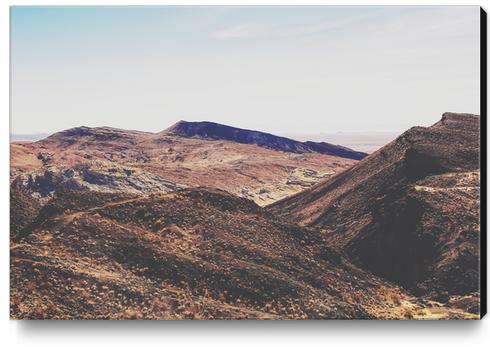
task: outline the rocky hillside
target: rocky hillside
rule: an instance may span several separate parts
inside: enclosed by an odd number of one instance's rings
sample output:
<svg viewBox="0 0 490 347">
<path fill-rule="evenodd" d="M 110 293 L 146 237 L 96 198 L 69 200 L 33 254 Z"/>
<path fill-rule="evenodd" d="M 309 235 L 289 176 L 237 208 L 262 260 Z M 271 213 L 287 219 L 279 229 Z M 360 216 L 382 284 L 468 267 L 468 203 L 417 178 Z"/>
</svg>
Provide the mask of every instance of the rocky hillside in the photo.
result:
<svg viewBox="0 0 490 347">
<path fill-rule="evenodd" d="M 473 318 L 477 317 L 457 308 L 443 307 L 435 301 L 420 301 L 399 288 L 357 268 L 335 251 L 325 247 L 324 234 L 279 220 L 248 200 L 220 191 L 205 189 L 188 189 L 178 192 L 156 194 L 151 196 L 82 192 L 61 193 L 41 209 L 37 217 L 11 244 L 11 317 L 17 319 L 136 319 L 228 319 L 251 318 L 257 319 L 381 318 L 394 319 L 417 318 Z"/>
<path fill-rule="evenodd" d="M 383 148 L 360 161 L 311 151 L 299 152 L 267 148 L 251 143 L 200 135 L 178 134 L 172 129 L 157 134 L 109 128 L 73 128 L 34 143 L 11 143 L 10 248 L 11 319 L 308 319 L 479 319 L 480 212 L 480 116 L 448 113 L 432 127 L 414 127 Z M 286 197 L 265 208 L 260 207 Z"/>
<path fill-rule="evenodd" d="M 404 286 L 419 295 L 427 295 L 451 300 L 451 295 L 472 297 L 478 303 L 479 278 L 480 200 L 480 174 L 479 115 L 446 113 L 439 122 L 428 128 L 415 127 L 350 169 L 317 186 L 272 205 L 270 211 L 304 225 L 316 227 L 328 234 L 327 243 L 345 253 L 359 266 Z"/>
<path fill-rule="evenodd" d="M 326 154 L 351 159 L 359 160 L 368 155 L 366 153 L 354 151 L 348 148 L 323 142 L 314 142 L 310 141 L 302 142 L 262 132 L 238 128 L 206 121 L 200 122 L 192 122 L 180 121 L 164 132 L 186 137 L 196 137 L 217 140 L 225 140 L 245 144 L 253 144 L 262 147 L 280 151 L 296 153 L 315 153 Z"/>
<path fill-rule="evenodd" d="M 11 185 L 13 189 L 31 197 L 41 202 L 45 202 L 52 198 L 57 194 L 64 191 L 81 191 L 116 192 L 130 194 L 150 194 L 154 193 L 175 191 L 184 187 L 184 186 L 166 180 L 159 176 L 136 169 L 113 165 L 95 161 L 90 163 L 82 164 L 77 164 L 71 167 L 55 166 L 51 166 L 44 169 L 18 175 L 13 181 Z"/>
<path fill-rule="evenodd" d="M 204 186 L 222 189 L 239 196 L 248 198 L 263 206 L 300 191 L 344 170 L 354 164 L 356 160 L 343 158 L 338 156 L 316 153 L 294 153 L 281 151 L 225 140 L 210 141 L 203 138 L 190 138 L 167 132 L 156 134 L 103 127 L 99 128 L 78 127 L 57 133 L 43 140 L 31 143 L 11 143 L 11 179 L 19 189 L 34 196 L 46 196 L 57 190 L 52 185 L 75 189 L 84 188 L 108 191 L 120 191 L 126 187 L 127 193 L 142 192 L 167 185 Z M 79 166 L 92 168 L 80 171 Z M 134 172 L 126 177 L 125 172 Z M 94 184 L 94 179 L 100 183 Z"/>
</svg>

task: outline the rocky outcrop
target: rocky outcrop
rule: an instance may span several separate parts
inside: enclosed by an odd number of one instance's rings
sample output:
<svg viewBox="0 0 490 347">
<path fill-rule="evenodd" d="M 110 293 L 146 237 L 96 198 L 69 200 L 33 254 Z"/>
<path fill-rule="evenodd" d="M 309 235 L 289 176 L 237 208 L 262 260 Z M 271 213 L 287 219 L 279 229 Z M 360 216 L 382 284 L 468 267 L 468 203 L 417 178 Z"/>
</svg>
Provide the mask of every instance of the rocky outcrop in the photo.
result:
<svg viewBox="0 0 490 347">
<path fill-rule="evenodd" d="M 46 201 L 57 193 L 65 191 L 87 191 L 108 192 L 132 194 L 148 194 L 175 191 L 184 187 L 183 186 L 164 179 L 156 175 L 135 169 L 118 166 L 109 166 L 96 163 L 91 164 L 81 164 L 70 168 L 62 167 L 51 167 L 40 171 L 17 176 L 12 183 L 12 188 L 22 193 L 38 199 L 41 201 Z"/>
</svg>

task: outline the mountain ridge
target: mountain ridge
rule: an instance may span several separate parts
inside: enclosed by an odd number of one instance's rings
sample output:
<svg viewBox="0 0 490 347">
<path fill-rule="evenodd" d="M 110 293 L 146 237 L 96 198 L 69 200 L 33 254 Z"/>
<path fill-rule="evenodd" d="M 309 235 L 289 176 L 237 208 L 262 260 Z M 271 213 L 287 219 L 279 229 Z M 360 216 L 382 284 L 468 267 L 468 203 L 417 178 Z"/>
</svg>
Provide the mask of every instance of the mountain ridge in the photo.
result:
<svg viewBox="0 0 490 347">
<path fill-rule="evenodd" d="M 188 137 L 198 136 L 202 138 L 220 140 L 227 140 L 247 144 L 253 144 L 270 149 L 296 153 L 309 153 L 313 152 L 338 156 L 340 157 L 359 160 L 367 156 L 366 153 L 355 151 L 346 147 L 331 144 L 324 142 L 318 142 L 308 141 L 302 142 L 260 131 L 239 128 L 217 123 L 207 121 L 191 122 L 181 120 L 172 126 L 163 131 L 162 133 L 170 133 Z"/>
<path fill-rule="evenodd" d="M 480 153 L 479 134 L 480 116 L 468 114 L 444 113 L 440 121 L 429 127 L 413 127 L 393 141 L 349 169 L 316 186 L 274 203 L 268 207 L 271 211 L 300 224 L 321 229 L 329 234 L 329 244 L 346 253 L 358 266 L 420 293 L 436 296 L 445 295 L 471 295 L 478 290 L 479 275 L 477 269 L 479 255 Z"/>
<path fill-rule="evenodd" d="M 134 192 L 133 184 L 140 193 L 148 191 L 140 184 L 145 181 L 152 187 L 167 189 L 165 181 L 192 187 L 205 186 L 226 190 L 236 195 L 249 198 L 262 205 L 268 204 L 324 180 L 334 174 L 351 166 L 358 160 L 315 152 L 295 153 L 229 140 L 213 140 L 200 136 L 189 137 L 166 131 L 154 133 L 106 127 L 98 127 L 92 128 L 83 126 L 63 130 L 36 142 L 11 143 L 11 166 L 10 177 L 12 182 L 18 177 L 19 188 L 29 195 L 38 196 L 40 192 L 43 199 L 62 188 L 77 189 L 116 190 L 127 189 Z M 95 185 L 86 180 L 88 173 L 90 182 L 95 174 L 99 183 Z M 124 169 L 138 174 L 130 176 L 123 173 Z M 89 171 L 79 169 L 80 165 L 91 167 Z M 66 169 L 75 168 L 75 172 Z"/>
<path fill-rule="evenodd" d="M 82 126 L 75 127 L 59 131 L 34 142 L 46 142 L 61 138 L 68 138 L 76 136 L 92 136 L 100 140 L 111 140 L 119 138 L 126 138 L 142 136 L 154 137 L 171 134 L 184 137 L 199 137 L 204 139 L 221 140 L 225 140 L 245 144 L 254 144 L 258 146 L 274 150 L 300 154 L 305 153 L 316 153 L 336 156 L 349 159 L 360 160 L 369 154 L 362 152 L 353 150 L 350 148 L 325 142 L 305 141 L 299 141 L 290 138 L 256 130 L 239 128 L 219 123 L 207 121 L 189 121 L 181 120 L 164 130 L 156 133 L 136 130 L 128 130 L 120 128 L 105 126 L 94 127 Z"/>
</svg>

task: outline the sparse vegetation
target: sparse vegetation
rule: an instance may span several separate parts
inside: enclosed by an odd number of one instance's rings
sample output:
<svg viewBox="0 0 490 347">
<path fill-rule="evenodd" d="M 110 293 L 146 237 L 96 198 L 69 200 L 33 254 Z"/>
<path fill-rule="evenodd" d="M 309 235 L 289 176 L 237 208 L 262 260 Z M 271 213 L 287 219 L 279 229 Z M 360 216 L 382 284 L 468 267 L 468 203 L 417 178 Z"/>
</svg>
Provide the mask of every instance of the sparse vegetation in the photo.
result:
<svg viewBox="0 0 490 347">
<path fill-rule="evenodd" d="M 344 174 L 334 175 L 351 165 L 352 161 L 311 153 L 283 153 L 254 146 L 250 155 L 250 145 L 183 137 L 168 132 L 152 134 L 105 128 L 77 128 L 56 134 L 37 144 L 13 145 L 11 205 L 11 299 L 10 314 L 13 319 L 425 319 L 478 319 L 480 299 L 477 286 L 479 250 L 479 202 L 478 119 L 468 115 L 446 115 L 441 122 L 430 128 L 415 128 Z M 294 193 L 323 179 L 328 180 L 267 209 L 251 201 L 260 198 L 263 203 Z M 151 185 L 168 177 L 191 186 L 160 189 Z M 36 146 L 43 146 L 50 153 L 49 166 L 38 171 L 45 163 L 36 157 Z M 81 176 L 85 182 L 118 189 L 78 189 Z"/>
</svg>

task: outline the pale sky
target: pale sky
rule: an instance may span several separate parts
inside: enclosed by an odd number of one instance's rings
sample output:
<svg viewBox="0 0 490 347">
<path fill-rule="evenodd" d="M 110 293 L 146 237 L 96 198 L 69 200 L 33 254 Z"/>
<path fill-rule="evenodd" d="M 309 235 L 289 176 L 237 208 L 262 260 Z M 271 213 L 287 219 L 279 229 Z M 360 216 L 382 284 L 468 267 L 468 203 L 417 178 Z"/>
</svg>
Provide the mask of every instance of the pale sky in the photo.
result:
<svg viewBox="0 0 490 347">
<path fill-rule="evenodd" d="M 275 133 L 328 133 L 340 131 L 402 131 L 416 125 L 431 125 L 446 111 L 480 113 L 479 7 L 91 7 L 12 7 L 11 12 L 12 133 L 49 133 L 76 126 L 107 126 L 156 132 L 163 130 L 179 120 L 206 120 Z"/>
</svg>

